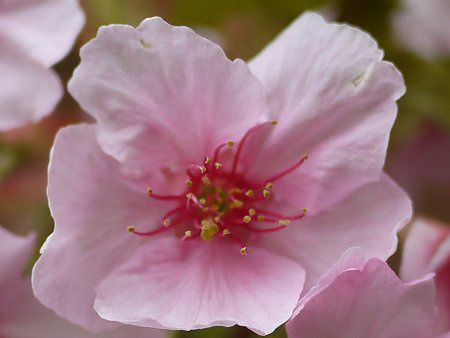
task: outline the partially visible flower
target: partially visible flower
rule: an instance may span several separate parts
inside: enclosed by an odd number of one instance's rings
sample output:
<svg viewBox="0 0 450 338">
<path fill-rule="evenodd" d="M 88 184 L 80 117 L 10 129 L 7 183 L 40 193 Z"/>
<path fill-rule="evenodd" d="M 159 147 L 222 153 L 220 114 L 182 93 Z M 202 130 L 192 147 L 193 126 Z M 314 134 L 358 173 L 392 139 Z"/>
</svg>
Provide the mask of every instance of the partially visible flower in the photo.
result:
<svg viewBox="0 0 450 338">
<path fill-rule="evenodd" d="M 28 123 L 37 121 L 52 111 L 63 94 L 62 87 L 56 73 L 49 68 L 64 57 L 71 47 L 84 22 L 84 16 L 78 4 L 78 0 L 5 0 L 0 2 L 0 72 L 2 80 L 0 84 L 0 131 L 21 126 Z"/>
<path fill-rule="evenodd" d="M 399 41 L 408 48 L 425 57 L 444 56 L 450 56 L 450 1 L 446 0 L 401 0 L 402 7 L 394 18 L 394 29 Z"/>
<path fill-rule="evenodd" d="M 170 26 L 158 17 L 144 20 L 137 29 L 118 24 L 101 28 L 97 37 L 80 50 L 82 60 L 69 84 L 69 90 L 84 109 L 96 118 L 97 124 L 64 128 L 57 136 L 51 157 L 48 192 L 50 206 L 56 225 L 33 272 L 33 285 L 36 296 L 60 315 L 88 328 L 103 329 L 106 324 L 97 317 L 134 325 L 188 330 L 218 325 L 243 325 L 260 334 L 270 333 L 290 317 L 301 294 L 309 290 L 349 247 L 360 246 L 369 256 L 385 259 L 396 249 L 396 232 L 411 216 L 410 200 L 382 171 L 390 129 L 396 116 L 396 100 L 405 92 L 402 77 L 392 64 L 382 61 L 383 54 L 369 35 L 345 25 L 328 24 L 320 16 L 308 13 L 297 20 L 247 66 L 242 60 L 230 61 L 219 47 L 184 27 Z"/>
<path fill-rule="evenodd" d="M 435 221 L 423 218 L 419 218 L 414 221 L 406 241 L 402 257 L 402 263 L 400 272 L 400 276 L 407 281 L 411 281 L 422 277 L 428 273 L 435 272 L 437 302 L 440 312 L 440 317 L 436 326 L 438 333 L 450 331 L 450 226 Z"/>
<path fill-rule="evenodd" d="M 402 282 L 389 267 L 386 263 L 377 259 L 367 259 L 356 249 L 348 251 L 337 265 L 319 281 L 319 285 L 302 300 L 299 308 L 286 326 L 289 338 L 313 338 L 317 337 L 330 338 L 338 337 L 353 338 L 432 338 L 435 313 L 434 300 L 434 288 L 432 275 L 428 275 L 408 283 Z"/>
<path fill-rule="evenodd" d="M 11 338 L 27 338 L 31 337 L 44 338 L 56 337 L 73 338 L 122 338 L 126 337 L 141 338 L 162 338 L 166 336 L 163 331 L 133 327 L 122 325 L 120 328 L 102 333 L 93 333 L 85 330 L 57 316 L 50 310 L 46 308 L 36 300 L 33 294 L 29 278 L 22 277 L 22 273 L 31 256 L 33 250 L 34 236 L 20 237 L 12 234 L 0 227 L 0 336 Z"/>
</svg>

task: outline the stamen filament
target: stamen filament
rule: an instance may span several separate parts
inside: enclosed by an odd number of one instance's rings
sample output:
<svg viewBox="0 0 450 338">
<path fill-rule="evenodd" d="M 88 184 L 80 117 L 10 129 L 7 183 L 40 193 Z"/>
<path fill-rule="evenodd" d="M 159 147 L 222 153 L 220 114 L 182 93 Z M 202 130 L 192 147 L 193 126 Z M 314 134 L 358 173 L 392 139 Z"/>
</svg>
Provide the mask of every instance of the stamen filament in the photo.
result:
<svg viewBox="0 0 450 338">
<path fill-rule="evenodd" d="M 308 158 L 308 157 L 309 156 L 305 155 L 296 163 L 292 166 L 270 178 L 265 181 L 268 182 L 273 182 L 289 174 L 295 170 L 303 164 Z"/>
<path fill-rule="evenodd" d="M 220 152 L 226 147 L 232 147 L 234 144 L 234 142 L 230 141 L 220 144 L 215 150 L 213 156 L 212 163 L 217 163 L 219 156 Z"/>
<path fill-rule="evenodd" d="M 184 195 L 165 195 L 155 194 L 152 189 L 148 188 L 147 191 L 147 195 L 155 199 L 162 200 L 178 200 L 184 198 Z"/>
<path fill-rule="evenodd" d="M 277 121 L 268 121 L 256 125 L 248 130 L 244 135 L 239 143 L 237 151 L 234 158 L 231 173 L 231 177 L 232 179 L 235 175 L 236 171 L 239 160 L 242 153 L 243 147 L 251 135 L 258 130 L 266 126 L 271 125 L 276 125 Z"/>
<path fill-rule="evenodd" d="M 256 209 L 257 213 L 269 216 L 275 217 L 281 219 L 298 220 L 303 218 L 306 214 L 308 210 L 309 209 L 305 208 L 302 211 L 302 213 L 296 215 L 290 216 L 285 215 L 274 212 L 261 209 Z"/>
</svg>

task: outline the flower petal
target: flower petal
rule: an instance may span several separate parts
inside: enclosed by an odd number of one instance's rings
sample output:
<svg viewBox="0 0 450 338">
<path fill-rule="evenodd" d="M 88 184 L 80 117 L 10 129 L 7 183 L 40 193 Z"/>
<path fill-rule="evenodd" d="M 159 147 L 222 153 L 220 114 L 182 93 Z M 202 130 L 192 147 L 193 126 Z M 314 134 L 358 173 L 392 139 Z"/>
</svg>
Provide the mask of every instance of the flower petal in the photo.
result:
<svg viewBox="0 0 450 338">
<path fill-rule="evenodd" d="M 144 240 L 127 232 L 125 228 L 129 225 L 141 227 L 159 223 L 165 208 L 155 201 L 149 202 L 144 185 L 143 190 L 137 190 L 135 184 L 130 184 L 119 170 L 119 164 L 100 150 L 95 137 L 95 130 L 93 126 L 82 125 L 64 128 L 57 136 L 51 157 L 49 172 L 48 194 L 50 206 L 55 222 L 55 229 L 44 245 L 42 255 L 33 269 L 33 286 L 36 297 L 45 305 L 53 310 L 59 315 L 90 330 L 98 330 L 113 327 L 115 324 L 101 320 L 93 309 L 96 284 L 100 281 L 116 266 L 129 257 Z"/>
<path fill-rule="evenodd" d="M 397 246 L 397 231 L 409 221 L 412 213 L 411 202 L 405 193 L 394 183 L 386 175 L 380 181 L 367 184 L 328 209 L 318 214 L 308 214 L 302 219 L 293 223 L 286 229 L 267 237 L 264 244 L 268 249 L 277 251 L 292 258 L 305 268 L 307 277 L 305 284 L 304 293 L 314 286 L 318 279 L 336 263 L 341 255 L 348 249 L 352 247 L 360 247 L 364 255 L 385 260 L 394 252 Z"/>
<path fill-rule="evenodd" d="M 406 240 L 402 257 L 402 263 L 400 269 L 400 276 L 408 281 L 419 278 L 430 272 L 436 273 L 435 279 L 437 299 L 436 301 L 439 309 L 439 317 L 435 325 L 436 333 L 442 333 L 450 330 L 450 228 L 443 224 L 423 218 L 418 218 L 414 222 Z"/>
<path fill-rule="evenodd" d="M 188 243 L 172 238 L 153 242 L 142 247 L 125 263 L 105 279 L 99 286 L 95 307 L 100 315 L 104 318 L 134 325 L 189 330 L 217 325 L 224 326 L 240 325 L 245 326 L 260 334 L 268 334 L 290 317 L 300 294 L 304 278 L 304 270 L 294 262 L 254 247 L 250 248 L 246 256 L 241 255 L 237 246 L 219 242 L 205 243 Z"/>
<path fill-rule="evenodd" d="M 401 278 L 408 281 L 419 278 L 428 273 L 439 270 L 450 258 L 450 230 L 447 226 L 434 221 L 427 220 L 423 218 L 420 218 L 415 220 L 405 242 L 400 273 Z"/>
<path fill-rule="evenodd" d="M 3 81 L 0 87 L 0 131 L 9 129 L 21 126 L 31 122 L 36 122 L 46 115 L 52 112 L 63 93 L 61 85 L 57 76 L 52 70 L 46 69 L 38 63 L 30 59 L 26 55 L 10 42 L 5 39 L 1 39 L 0 48 L 0 74 L 9 81 Z"/>
<path fill-rule="evenodd" d="M 265 154 L 254 161 L 253 174 L 261 176 L 259 168 L 264 167 L 266 171 L 277 172 L 295 162 L 305 154 L 309 154 L 309 160 L 299 172 L 296 185 L 303 187 L 303 203 L 314 209 L 324 208 L 365 183 L 379 179 L 383 165 L 390 131 L 397 112 L 396 101 L 405 91 L 402 77 L 392 64 L 381 61 L 383 54 L 375 42 L 368 34 L 347 25 L 329 24 L 316 14 L 307 13 L 295 21 L 251 62 L 250 68 L 262 83 L 268 99 L 270 112 L 279 122 L 266 145 Z"/>
<path fill-rule="evenodd" d="M 24 0 L 15 0 L 13 1 L 4 1 L 0 2 L 0 36 L 9 38 L 28 55 L 41 64 L 46 67 L 51 66 L 60 60 L 68 53 L 74 42 L 84 23 L 84 15 L 79 5 L 77 0 L 40 0 L 36 1 Z"/>
<path fill-rule="evenodd" d="M 425 57 L 432 58 L 438 56 L 450 56 L 450 23 L 448 19 L 448 14 L 450 11 L 450 3 L 446 0 L 431 0 L 427 1 L 407 0 L 402 0 L 400 8 L 394 17 L 393 24 L 394 32 L 399 42 L 403 44 L 404 46 Z"/>
<path fill-rule="evenodd" d="M 143 21 L 137 29 L 123 25 L 114 25 L 101 28 L 97 37 L 81 49 L 81 62 L 69 84 L 69 91 L 85 110 L 96 118 L 99 125 L 99 141 L 104 150 L 126 165 L 147 173 L 162 167 L 181 166 L 200 162 L 221 142 L 236 139 L 262 118 L 264 111 L 264 102 L 259 82 L 253 77 L 245 63 L 239 60 L 232 62 L 227 58 L 221 48 L 196 34 L 188 28 L 171 26 L 159 18 L 151 18 Z"/>
<path fill-rule="evenodd" d="M 333 282 L 325 287 L 308 302 L 298 316 L 291 320 L 287 325 L 288 337 L 337 337 L 356 338 L 360 337 L 375 338 L 417 338 L 430 337 L 433 328 L 434 312 L 434 287 L 431 275 L 411 283 L 403 283 L 389 267 L 386 263 L 376 259 L 370 259 L 363 269 L 357 269 L 347 270 L 335 278 Z"/>
<path fill-rule="evenodd" d="M 6 285 L 10 283 L 15 283 L 20 277 L 24 270 L 26 265 L 30 259 L 33 250 L 33 246 L 35 239 L 35 235 L 31 234 L 25 237 L 18 236 L 0 227 L 0 289 L 4 290 L 8 287 Z"/>
<path fill-rule="evenodd" d="M 142 338 L 161 338 L 166 337 L 165 331 L 122 325 L 116 329 L 107 331 L 100 333 L 95 333 L 85 330 L 78 326 L 58 316 L 38 302 L 33 294 L 30 281 L 25 280 L 13 286 L 16 290 L 17 297 L 10 303 L 6 304 L 2 303 L 1 306 L 8 306 L 8 316 L 2 318 L 2 324 L 0 328 L 0 333 L 6 337 L 53 337 L 76 338 L 121 338 L 125 337 Z"/>
</svg>

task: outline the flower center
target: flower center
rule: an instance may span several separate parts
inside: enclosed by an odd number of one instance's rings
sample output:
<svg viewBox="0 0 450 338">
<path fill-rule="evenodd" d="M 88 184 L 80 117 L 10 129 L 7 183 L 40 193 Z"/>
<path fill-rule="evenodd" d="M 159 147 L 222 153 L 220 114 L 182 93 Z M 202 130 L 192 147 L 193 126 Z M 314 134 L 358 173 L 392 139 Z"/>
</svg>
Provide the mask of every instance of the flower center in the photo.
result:
<svg viewBox="0 0 450 338">
<path fill-rule="evenodd" d="M 155 192 L 149 188 L 147 192 L 150 198 L 177 204 L 177 206 L 164 215 L 161 226 L 155 230 L 147 232 L 137 231 L 134 226 L 129 226 L 127 230 L 139 236 L 150 237 L 171 230 L 184 241 L 200 239 L 204 241 L 221 240 L 228 240 L 239 245 L 241 254 L 247 254 L 247 242 L 252 233 L 266 234 L 279 231 L 287 227 L 294 220 L 299 220 L 307 214 L 307 208 L 303 208 L 300 213 L 290 216 L 283 215 L 267 209 L 273 197 L 273 187 L 275 182 L 300 167 L 308 156 L 304 156 L 292 166 L 269 178 L 259 182 L 253 182 L 238 173 L 237 169 L 245 144 L 257 130 L 275 125 L 277 121 L 269 121 L 257 125 L 248 130 L 237 145 L 237 149 L 231 158 L 230 169 L 225 169 L 220 160 L 224 152 L 230 152 L 235 144 L 230 141 L 219 145 L 215 150 L 212 157 L 206 157 L 202 165 L 191 165 L 187 170 L 186 188 L 184 193 L 180 195 L 163 195 Z"/>
</svg>

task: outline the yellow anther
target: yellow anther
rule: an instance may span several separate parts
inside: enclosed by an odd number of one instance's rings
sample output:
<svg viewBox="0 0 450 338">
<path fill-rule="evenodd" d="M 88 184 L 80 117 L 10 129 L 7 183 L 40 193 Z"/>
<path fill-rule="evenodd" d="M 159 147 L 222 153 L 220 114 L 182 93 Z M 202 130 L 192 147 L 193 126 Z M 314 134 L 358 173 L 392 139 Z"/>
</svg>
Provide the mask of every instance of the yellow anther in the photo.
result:
<svg viewBox="0 0 450 338">
<path fill-rule="evenodd" d="M 256 214 L 256 210 L 254 208 L 250 208 L 248 211 L 248 213 L 250 216 L 254 216 Z"/>
<path fill-rule="evenodd" d="M 216 169 L 218 170 L 222 167 L 222 163 L 216 162 L 214 164 Z"/>
<path fill-rule="evenodd" d="M 205 166 L 200 166 L 199 168 L 202 174 L 204 174 L 206 171 L 207 170 Z"/>
<path fill-rule="evenodd" d="M 247 253 L 247 249 L 245 246 L 241 248 L 240 251 L 240 252 L 242 255 L 246 255 Z"/>
<path fill-rule="evenodd" d="M 204 162 L 205 164 L 209 164 L 211 162 L 211 158 L 209 158 L 207 157 Z"/>
<path fill-rule="evenodd" d="M 211 206 L 211 210 L 214 211 L 218 211 L 219 209 L 219 205 L 218 204 L 214 204 Z"/>
<path fill-rule="evenodd" d="M 303 214 L 307 214 L 309 210 L 308 208 L 303 208 L 302 210 Z"/>
<path fill-rule="evenodd" d="M 218 223 L 220 220 L 220 216 L 215 216 L 214 218 L 214 222 Z"/>
<path fill-rule="evenodd" d="M 253 197 L 254 195 L 254 191 L 251 189 L 250 189 L 246 191 L 245 194 L 247 197 Z"/>
<path fill-rule="evenodd" d="M 202 224 L 201 231 L 201 238 L 205 241 L 209 241 L 213 239 L 214 235 L 218 233 L 219 229 L 218 225 L 211 220 L 212 219 L 206 219 L 208 220 L 204 220 L 200 223 Z"/>
<path fill-rule="evenodd" d="M 192 231 L 191 230 L 187 230 L 186 232 L 185 230 L 185 236 L 188 237 L 192 237 Z"/>
<path fill-rule="evenodd" d="M 187 192 L 186 197 L 188 200 L 192 199 L 193 195 L 192 193 L 188 193 Z"/>
<path fill-rule="evenodd" d="M 263 196 L 264 198 L 268 198 L 270 195 L 270 191 L 266 189 L 264 189 L 263 192 Z"/>
<path fill-rule="evenodd" d="M 133 226 L 128 226 L 127 229 L 128 232 L 135 232 L 136 228 Z"/>
<path fill-rule="evenodd" d="M 279 225 L 286 226 L 290 225 L 292 222 L 291 220 L 285 219 L 283 220 L 278 220 L 277 222 Z"/>
<path fill-rule="evenodd" d="M 224 229 L 222 233 L 224 237 L 225 236 L 230 235 L 231 234 L 230 230 L 226 228 L 227 229 Z"/>
<path fill-rule="evenodd" d="M 236 143 L 233 141 L 228 141 L 227 144 L 230 148 L 231 147 Z"/>
<path fill-rule="evenodd" d="M 205 185 L 209 185 L 211 182 L 208 176 L 203 176 L 202 179 L 201 178 L 203 184 Z"/>
<path fill-rule="evenodd" d="M 265 187 L 267 190 L 271 190 L 273 187 L 273 183 L 269 182 L 265 185 Z"/>
<path fill-rule="evenodd" d="M 147 188 L 147 195 L 150 196 L 153 194 L 153 190 L 151 188 Z"/>
<path fill-rule="evenodd" d="M 192 186 L 193 184 L 192 180 L 189 179 L 185 181 L 185 184 L 188 186 Z"/>
<path fill-rule="evenodd" d="M 166 227 L 166 228 L 170 226 L 171 223 L 169 219 L 164 219 L 163 222 L 164 227 Z"/>
<path fill-rule="evenodd" d="M 278 121 L 276 120 L 272 120 L 271 123 L 273 125 L 277 125 Z"/>
<path fill-rule="evenodd" d="M 243 192 L 243 190 L 239 188 L 234 187 L 228 190 L 228 194 L 232 195 L 237 194 L 242 194 Z"/>
<path fill-rule="evenodd" d="M 243 207 L 243 202 L 241 200 L 235 199 L 231 202 L 230 207 L 232 209 L 238 209 Z"/>
<path fill-rule="evenodd" d="M 247 215 L 243 217 L 243 222 L 245 223 L 249 223 L 251 220 L 252 219 L 251 216 Z"/>
<path fill-rule="evenodd" d="M 201 198 L 198 200 L 201 205 L 205 205 L 206 203 L 206 199 L 205 198 Z"/>
<path fill-rule="evenodd" d="M 265 221 L 266 219 L 266 217 L 262 215 L 259 215 L 257 218 L 258 221 L 261 222 Z"/>
</svg>

